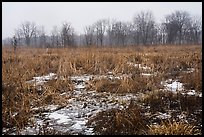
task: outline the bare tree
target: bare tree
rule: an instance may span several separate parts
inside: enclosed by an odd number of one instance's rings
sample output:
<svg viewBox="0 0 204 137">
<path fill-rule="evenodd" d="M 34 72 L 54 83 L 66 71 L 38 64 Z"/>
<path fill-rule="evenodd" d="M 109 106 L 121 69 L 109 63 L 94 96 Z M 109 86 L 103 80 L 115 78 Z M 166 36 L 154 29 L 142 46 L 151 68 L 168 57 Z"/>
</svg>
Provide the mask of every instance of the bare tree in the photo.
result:
<svg viewBox="0 0 204 137">
<path fill-rule="evenodd" d="M 158 42 L 159 44 L 163 44 L 167 43 L 167 35 L 165 31 L 165 24 L 164 23 L 160 23 L 158 26 L 158 35 L 157 33 L 158 37 Z"/>
<path fill-rule="evenodd" d="M 86 45 L 93 45 L 94 43 L 94 26 L 86 26 L 84 30 L 85 35 L 84 33 Z"/>
<path fill-rule="evenodd" d="M 40 26 L 42 27 L 39 27 L 38 32 L 39 37 L 39 41 L 40 47 L 46 47 L 46 36 L 44 26 Z"/>
<path fill-rule="evenodd" d="M 124 46 L 126 42 L 127 32 L 128 31 L 127 28 L 127 24 L 120 21 L 117 21 L 114 25 L 112 32 L 113 30 L 113 36 L 115 37 L 115 41 L 116 45 L 123 45 Z"/>
<path fill-rule="evenodd" d="M 16 52 L 17 46 L 17 38 L 14 34 L 13 38 L 12 43 L 14 50 L 14 54 Z"/>
<path fill-rule="evenodd" d="M 19 27 L 20 33 L 21 35 L 22 33 L 22 35 L 25 39 L 26 45 L 29 46 L 30 46 L 31 42 L 31 38 L 35 35 L 37 27 L 36 27 L 35 23 L 32 23 L 28 21 L 27 21 L 23 23 L 22 24 L 20 29 Z"/>
<path fill-rule="evenodd" d="M 18 28 L 19 29 L 15 29 L 15 34 L 14 35 L 16 38 L 18 45 L 22 45 L 22 40 L 23 40 L 21 32 L 22 31 Z"/>
<path fill-rule="evenodd" d="M 165 21 L 167 35 L 168 39 L 167 38 L 168 43 L 173 44 L 177 43 L 182 44 L 184 27 L 187 27 L 187 24 L 190 19 L 190 16 L 188 12 L 184 11 L 175 11 L 175 12 L 171 14 L 166 16 L 165 19 L 166 17 L 166 23 Z"/>
<path fill-rule="evenodd" d="M 159 40 L 159 31 L 160 27 L 159 29 L 159 24 L 153 23 L 155 24 L 151 27 L 153 27 L 150 32 L 149 42 L 152 46 L 153 43 L 154 45 L 160 43 L 158 42 Z"/>
<path fill-rule="evenodd" d="M 138 45 L 139 45 L 141 40 L 140 39 L 140 34 L 139 29 L 138 29 L 136 24 L 134 22 L 132 25 L 131 23 L 130 30 L 130 34 L 132 35 L 130 35 L 132 38 L 132 43 Z"/>
<path fill-rule="evenodd" d="M 147 45 L 145 44 L 150 44 L 152 43 L 152 39 L 151 36 L 153 32 L 154 30 L 155 32 L 155 23 L 154 18 L 152 12 L 148 11 L 145 12 L 143 11 L 139 13 L 135 16 L 133 21 L 137 31 L 139 34 L 139 42 L 140 40 L 142 44 Z"/>
<path fill-rule="evenodd" d="M 113 32 L 114 28 L 114 25 L 116 21 L 115 19 L 111 20 L 113 21 L 107 20 L 107 31 L 108 41 L 109 45 L 114 45 L 114 30 Z"/>
<path fill-rule="evenodd" d="M 95 23 L 96 34 L 97 40 L 97 45 L 99 45 L 99 42 L 102 47 L 103 43 L 104 37 L 107 27 L 107 20 L 106 19 L 102 19 L 98 21 Z"/>
<path fill-rule="evenodd" d="M 70 23 L 64 22 L 66 23 L 63 23 L 61 31 L 61 34 L 62 44 L 64 47 L 74 45 L 74 29 L 72 28 Z"/>
<path fill-rule="evenodd" d="M 202 19 L 199 17 L 193 16 L 195 17 L 192 17 L 191 21 L 190 25 L 191 23 L 190 30 L 190 36 L 192 36 L 192 43 L 195 44 L 200 44 L 202 41 L 202 35 L 201 37 L 202 33 Z"/>
<path fill-rule="evenodd" d="M 60 37 L 59 32 L 57 26 L 54 26 L 52 31 L 51 32 L 51 45 L 54 47 L 59 47 L 60 45 Z"/>
</svg>

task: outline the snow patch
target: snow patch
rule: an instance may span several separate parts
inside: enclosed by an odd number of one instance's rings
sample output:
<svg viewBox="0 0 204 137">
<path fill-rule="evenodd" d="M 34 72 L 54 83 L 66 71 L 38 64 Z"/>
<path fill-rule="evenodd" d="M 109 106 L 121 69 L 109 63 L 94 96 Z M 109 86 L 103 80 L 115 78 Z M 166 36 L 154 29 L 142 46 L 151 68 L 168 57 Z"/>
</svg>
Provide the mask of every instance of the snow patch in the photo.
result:
<svg viewBox="0 0 204 137">
<path fill-rule="evenodd" d="M 161 81 L 161 86 L 162 84 L 165 88 L 163 89 L 170 91 L 174 93 L 177 93 L 177 91 L 183 92 L 181 94 L 183 95 L 196 96 L 202 97 L 202 93 L 198 93 L 194 90 L 188 90 L 188 92 L 185 92 L 184 88 L 183 83 L 180 82 L 176 80 L 174 81 L 171 79 L 169 79 L 165 81 Z"/>
<path fill-rule="evenodd" d="M 162 119 L 167 119 L 171 118 L 171 115 L 166 113 L 162 113 L 160 111 L 158 116 L 155 117 Z"/>
<path fill-rule="evenodd" d="M 144 66 L 141 64 L 135 64 L 131 62 L 127 62 L 127 64 L 131 66 L 138 67 L 139 69 L 150 70 L 151 68 L 152 67 Z"/>
<path fill-rule="evenodd" d="M 73 81 L 88 81 L 94 76 L 90 75 L 83 75 L 79 76 L 73 76 L 69 78 Z"/>
<path fill-rule="evenodd" d="M 195 71 L 195 69 L 193 68 L 187 68 L 187 73 L 191 73 Z"/>
<path fill-rule="evenodd" d="M 75 89 L 84 89 L 86 86 L 82 84 L 78 84 L 80 85 L 75 85 Z"/>
<path fill-rule="evenodd" d="M 141 73 L 141 75 L 146 76 L 151 76 L 156 74 L 145 73 Z"/>
<path fill-rule="evenodd" d="M 86 121 L 78 121 L 72 126 L 71 127 L 71 128 L 76 129 L 82 129 L 82 125 L 85 125 L 86 123 Z"/>
<path fill-rule="evenodd" d="M 164 83 L 162 80 L 161 84 L 164 85 L 165 89 L 173 92 L 182 91 L 184 89 L 183 85 L 184 84 L 177 81 L 178 80 L 172 81 L 172 79 L 168 79 L 170 80 L 166 80 Z"/>
<path fill-rule="evenodd" d="M 195 90 L 189 90 L 189 91 L 185 93 L 182 93 L 180 94 L 192 96 L 197 96 L 202 97 L 202 93 L 198 94 L 200 93 L 195 92 Z"/>
<path fill-rule="evenodd" d="M 69 131 L 73 134 L 76 134 L 81 133 L 87 135 L 92 135 L 94 134 L 93 129 L 92 127 L 87 127 L 86 124 L 89 118 L 93 116 L 102 111 L 104 111 L 108 109 L 116 108 L 121 109 L 125 108 L 130 102 L 131 98 L 136 98 L 135 95 L 131 94 L 121 95 L 110 93 L 99 93 L 95 91 L 87 91 L 86 88 L 86 83 L 90 80 L 95 78 L 96 79 L 100 79 L 103 77 L 113 79 L 120 79 L 124 77 L 127 77 L 129 75 L 122 75 L 115 76 L 112 72 L 108 72 L 108 75 L 94 75 L 96 76 L 91 75 L 71 76 L 70 78 L 74 84 L 74 89 L 72 93 L 72 98 L 68 99 L 68 104 L 65 108 L 55 111 L 58 106 L 54 105 L 50 105 L 45 107 L 43 107 L 43 109 L 52 110 L 45 113 L 42 113 L 41 116 L 35 117 L 34 121 L 36 121 L 37 125 L 41 126 L 45 123 L 47 122 L 49 123 L 48 127 L 51 126 L 55 126 L 55 129 L 60 131 L 63 132 Z M 42 78 L 40 77 L 37 78 L 38 81 L 52 79 L 50 78 L 56 76 L 52 74 L 47 77 L 43 76 Z M 30 128 L 29 130 L 28 128 L 28 132 L 33 133 Z M 36 109 L 38 108 L 34 108 L 32 109 Z M 60 95 L 64 95 L 64 92 L 63 94 Z"/>
<path fill-rule="evenodd" d="M 29 83 L 34 83 L 34 86 L 41 85 L 42 85 L 48 81 L 53 79 L 57 79 L 57 75 L 54 73 L 49 73 L 48 75 L 36 77 L 33 77 L 33 80 L 30 80 L 26 82 Z"/>
<path fill-rule="evenodd" d="M 72 120 L 68 118 L 70 117 L 63 115 L 65 114 L 61 114 L 56 111 L 52 113 L 49 114 L 51 115 L 47 116 L 51 119 L 53 119 L 57 120 L 58 123 L 66 123 Z"/>
</svg>

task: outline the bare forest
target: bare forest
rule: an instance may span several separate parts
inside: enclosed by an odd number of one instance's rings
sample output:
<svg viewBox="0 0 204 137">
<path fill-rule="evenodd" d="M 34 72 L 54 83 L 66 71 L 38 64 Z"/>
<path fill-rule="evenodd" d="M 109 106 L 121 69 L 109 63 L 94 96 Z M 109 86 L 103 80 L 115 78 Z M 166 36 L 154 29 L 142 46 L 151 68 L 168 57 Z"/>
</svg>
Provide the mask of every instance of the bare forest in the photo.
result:
<svg viewBox="0 0 204 137">
<path fill-rule="evenodd" d="M 170 44 L 202 44 L 202 19 L 198 17 L 190 15 L 190 13 L 183 11 L 176 11 L 171 14 L 165 16 L 162 23 L 157 23 L 154 18 L 152 11 L 142 11 L 134 15 L 133 20 L 128 22 L 119 21 L 115 19 L 101 19 L 94 23 L 90 25 L 84 27 L 84 33 L 80 34 L 75 33 L 74 29 L 71 24 L 67 21 L 63 22 L 61 26 L 54 26 L 50 33 L 45 32 L 45 28 L 43 25 L 37 26 L 35 22 L 26 21 L 21 24 L 15 31 L 13 38 L 7 38 L 2 41 L 3 45 L 10 45 L 13 41 L 14 37 L 15 38 L 19 46 L 30 47 L 48 47 L 52 48 L 63 47 L 93 46 L 117 46 L 142 45 L 147 45 Z"/>
</svg>

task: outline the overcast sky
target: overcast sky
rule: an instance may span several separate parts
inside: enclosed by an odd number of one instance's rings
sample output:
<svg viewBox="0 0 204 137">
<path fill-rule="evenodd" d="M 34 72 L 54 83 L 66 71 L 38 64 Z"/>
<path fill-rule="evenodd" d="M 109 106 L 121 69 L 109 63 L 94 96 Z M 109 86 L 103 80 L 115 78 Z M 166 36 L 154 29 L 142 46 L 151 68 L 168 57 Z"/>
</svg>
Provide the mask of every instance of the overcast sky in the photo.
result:
<svg viewBox="0 0 204 137">
<path fill-rule="evenodd" d="M 148 11 L 146 10 L 152 11 L 157 23 L 160 22 L 166 16 L 164 15 L 170 14 L 176 10 L 181 10 L 188 11 L 191 15 L 195 15 L 201 17 L 202 17 L 202 2 L 2 2 L 2 37 L 3 39 L 7 37 L 12 37 L 16 28 L 18 28 L 21 23 L 25 21 L 29 21 L 34 22 L 38 25 L 44 25 L 46 33 L 49 35 L 54 25 L 60 27 L 64 21 L 70 22 L 73 27 L 78 34 L 83 33 L 84 28 L 86 25 L 90 25 L 100 19 L 106 18 L 115 19 L 123 21 L 131 21 L 136 13 L 143 11 Z"/>
</svg>

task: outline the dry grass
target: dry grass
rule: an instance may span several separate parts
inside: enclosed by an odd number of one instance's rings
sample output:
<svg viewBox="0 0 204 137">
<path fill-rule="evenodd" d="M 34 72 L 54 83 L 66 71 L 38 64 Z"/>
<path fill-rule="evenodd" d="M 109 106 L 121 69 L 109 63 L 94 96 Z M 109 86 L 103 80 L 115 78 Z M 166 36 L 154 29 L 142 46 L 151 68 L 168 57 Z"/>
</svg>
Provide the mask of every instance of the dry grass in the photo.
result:
<svg viewBox="0 0 204 137">
<path fill-rule="evenodd" d="M 145 94 L 140 99 L 141 102 L 145 104 L 143 105 L 149 105 L 150 107 L 150 111 L 153 113 L 160 111 L 161 112 L 165 112 L 165 110 L 169 109 L 171 104 L 170 103 L 174 101 L 176 101 L 176 97 L 171 93 L 167 93 L 163 91 L 157 90 L 153 91 L 152 91 Z M 176 106 L 172 109 L 177 109 L 175 108 L 179 106 Z"/>
<path fill-rule="evenodd" d="M 95 116 L 90 119 L 87 124 L 88 125 L 95 128 L 94 129 L 95 133 L 99 135 L 135 135 L 135 134 L 139 135 L 143 135 L 147 132 L 144 131 L 147 129 L 145 121 L 147 121 L 146 120 L 145 116 L 144 116 L 141 108 L 137 105 L 133 103 L 131 103 L 128 107 L 127 109 L 122 110 L 116 109 L 112 109 L 105 111 L 100 112 Z"/>
<path fill-rule="evenodd" d="M 149 92 L 143 100 L 146 104 L 151 105 L 152 111 L 161 111 L 156 108 L 164 107 L 167 104 L 165 100 L 171 102 L 180 101 L 180 106 L 182 110 L 192 112 L 203 104 L 199 102 L 202 98 L 179 96 L 174 96 L 157 92 L 161 87 L 160 82 L 169 78 L 178 79 L 184 83 L 185 90 L 188 89 L 192 89 L 198 92 L 202 92 L 202 55 L 201 46 L 194 45 L 188 46 L 179 46 L 165 45 L 167 46 L 162 46 L 115 48 L 98 48 L 94 47 L 88 48 L 58 48 L 49 49 L 49 53 L 46 53 L 46 49 L 30 48 L 18 48 L 16 54 L 13 53 L 12 49 L 3 47 L 2 52 L 2 117 L 3 127 L 15 127 L 20 130 L 22 128 L 28 123 L 29 119 L 32 115 L 31 108 L 50 104 L 55 104 L 66 105 L 68 97 L 59 95 L 64 92 L 72 92 L 73 88 L 73 83 L 69 80 L 70 76 L 75 75 L 89 74 L 98 75 L 106 75 L 111 71 L 114 75 L 123 74 L 131 75 L 132 76 L 121 79 L 117 80 L 104 79 L 98 80 L 92 82 L 93 88 L 99 92 L 124 93 L 144 93 Z M 41 90 L 37 89 L 40 87 L 35 87 L 26 83 L 26 81 L 30 80 L 37 76 L 47 75 L 52 72 L 55 73 L 59 76 L 64 77 L 64 80 L 60 79 L 48 81 L 42 88 Z M 109 115 L 117 114 L 120 119 L 126 118 L 127 113 L 116 110 L 112 110 Z M 137 64 L 150 67 L 148 70 L 142 69 L 133 65 L 128 65 L 128 63 Z M 154 73 L 157 75 L 149 76 L 141 76 L 141 73 Z M 181 72 L 182 71 L 187 71 L 189 67 L 195 69 L 195 71 L 191 73 Z M 130 112 L 131 116 L 138 112 L 134 109 L 134 113 Z M 106 115 L 105 111 L 103 115 Z M 121 120 L 125 122 L 125 119 Z"/>
<path fill-rule="evenodd" d="M 179 95 L 178 99 L 179 99 L 181 106 L 182 111 L 186 111 L 190 113 L 192 113 L 196 110 L 197 110 L 201 109 L 202 111 L 202 98 L 197 96 L 180 95 Z"/>
<path fill-rule="evenodd" d="M 154 89 L 155 88 L 155 84 L 153 84 L 153 79 L 145 77 L 142 76 L 137 74 L 131 77 L 127 77 L 120 79 L 113 79 L 103 78 L 98 80 L 94 80 L 92 83 L 93 86 L 94 84 L 94 89 L 98 92 L 103 92 L 120 93 L 125 93 L 123 94 L 130 93 L 135 93 L 135 94 L 147 91 L 148 90 L 150 91 Z M 154 82 L 156 82 L 155 80 Z"/>
<path fill-rule="evenodd" d="M 202 73 L 201 69 L 199 70 L 200 69 L 195 69 L 195 71 L 191 73 L 187 73 L 183 74 L 183 76 L 181 78 L 181 82 L 186 84 L 184 84 L 185 89 L 192 90 L 194 90 L 199 93 L 202 92 Z"/>
<path fill-rule="evenodd" d="M 200 134 L 201 136 L 201 131 L 197 130 L 195 130 L 195 126 L 194 126 L 190 124 L 185 123 L 181 121 L 177 122 L 175 121 L 173 122 L 169 120 L 170 121 L 165 122 L 161 121 L 163 122 L 159 125 L 148 126 L 149 128 L 149 134 L 152 135 L 198 135 Z"/>
<path fill-rule="evenodd" d="M 190 114 L 194 112 L 196 110 L 202 109 L 202 98 L 198 96 L 196 96 L 182 95 L 181 93 L 175 94 L 174 93 L 161 90 L 156 90 L 147 93 L 142 96 L 139 100 L 141 102 L 145 105 L 148 106 L 150 106 L 150 111 L 153 113 L 160 111 L 158 112 L 166 112 L 169 110 L 174 110 L 185 111 L 189 113 Z"/>
<path fill-rule="evenodd" d="M 66 98 L 61 98 L 60 93 L 64 91 L 69 93 L 73 86 L 69 80 L 61 80 L 51 81 L 44 86 L 40 91 L 38 86 L 33 86 L 30 84 L 26 83 L 26 81 L 31 80 L 35 76 L 41 76 L 53 71 L 56 73 L 57 69 L 52 67 L 52 63 L 57 66 L 56 57 L 51 57 L 48 55 L 45 56 L 39 49 L 21 49 L 18 53 L 14 55 L 9 49 L 4 49 L 2 55 L 2 117 L 3 127 L 16 127 L 18 131 L 18 129 L 25 127 L 28 122 L 30 118 L 33 114 L 31 112 L 31 108 L 36 107 L 43 106 L 47 104 L 56 104 L 61 105 L 66 103 Z"/>
</svg>

